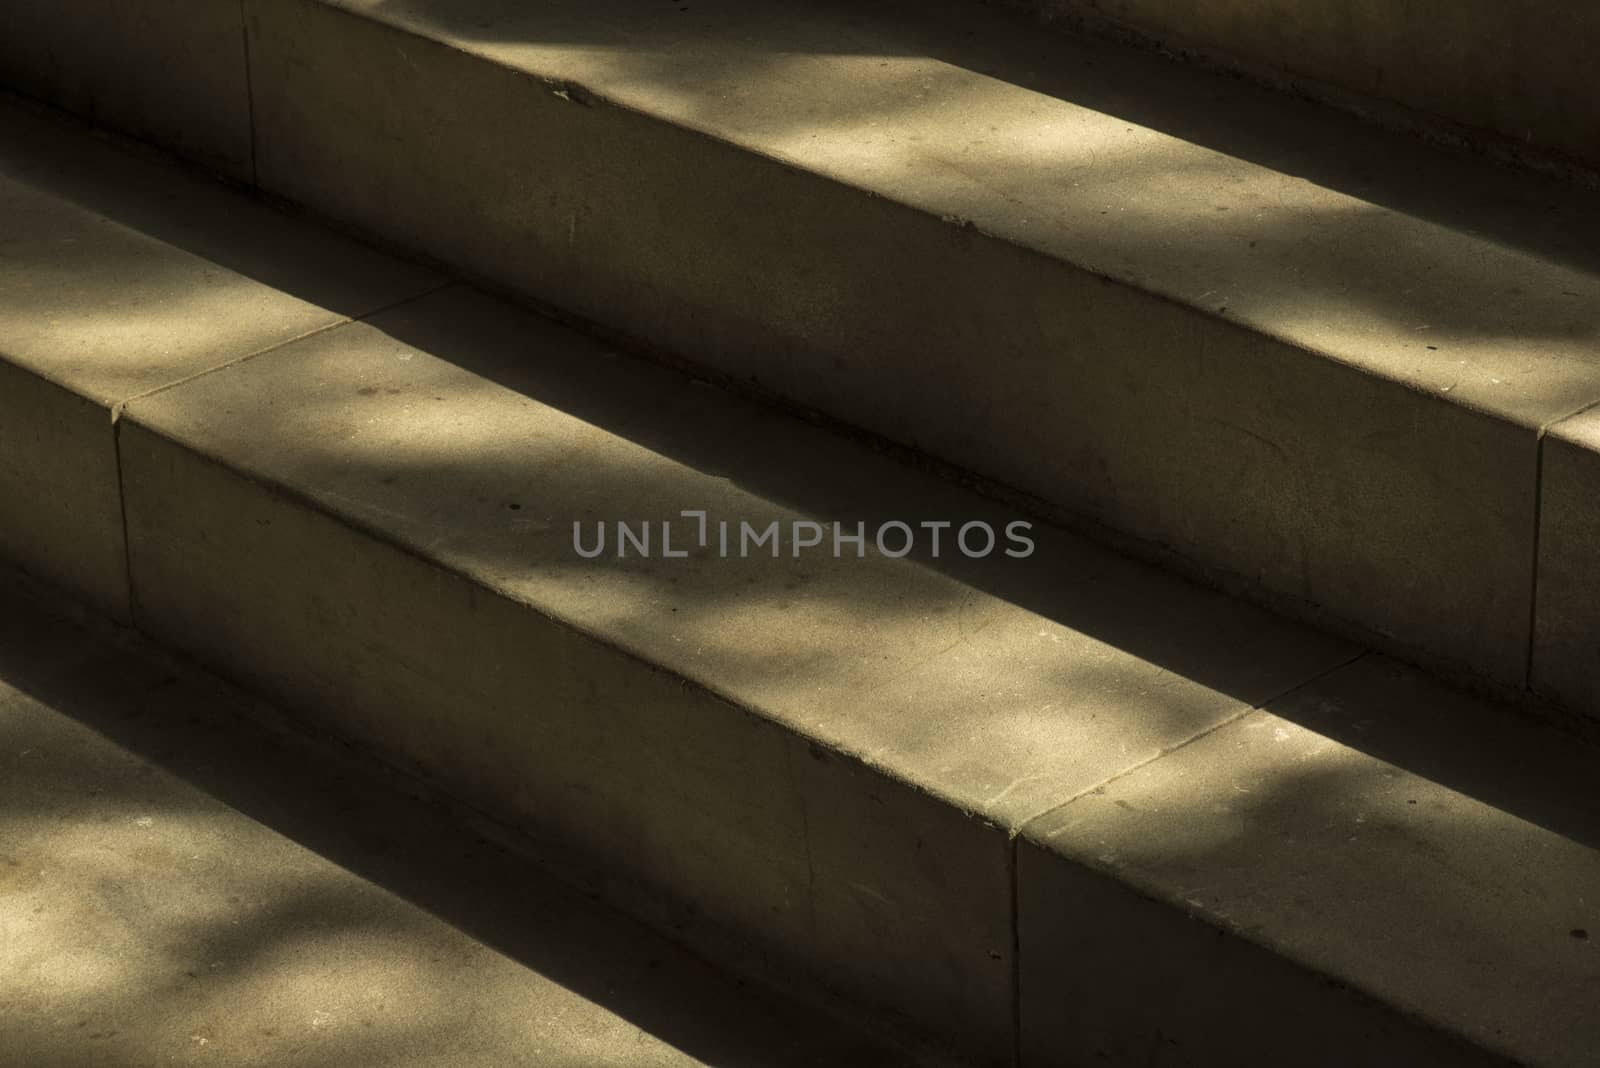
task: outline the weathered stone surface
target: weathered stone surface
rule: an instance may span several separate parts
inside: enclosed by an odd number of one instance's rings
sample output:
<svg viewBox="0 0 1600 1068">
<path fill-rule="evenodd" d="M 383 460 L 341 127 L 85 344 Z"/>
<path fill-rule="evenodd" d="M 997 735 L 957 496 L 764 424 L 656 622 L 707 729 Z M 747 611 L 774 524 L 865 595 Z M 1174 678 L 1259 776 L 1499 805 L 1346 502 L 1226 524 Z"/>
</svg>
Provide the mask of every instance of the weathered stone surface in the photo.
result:
<svg viewBox="0 0 1600 1068">
<path fill-rule="evenodd" d="M 1027 1063 L 1294 1064 L 1589 1064 L 1600 1035 L 1592 1008 L 1600 994 L 1600 959 L 1588 937 L 1600 924 L 1600 856 L 1595 849 L 1600 806 L 1591 753 L 1575 752 L 1569 738 L 1542 728 L 1517 726 L 1500 710 L 1463 697 L 1379 658 L 1369 656 L 1037 820 L 1019 842 L 1019 929 L 1024 1057 Z"/>
<path fill-rule="evenodd" d="M 122 435 L 136 614 L 143 626 L 317 715 L 332 727 L 690 907 L 675 920 L 692 939 L 723 929 L 851 994 L 928 1023 L 989 1058 L 1010 1055 L 1010 827 L 1350 656 L 1348 648 L 1056 534 L 1039 532 L 1035 558 L 903 559 L 808 554 L 719 559 L 714 541 L 684 558 L 581 558 L 573 549 L 573 523 L 676 520 L 692 539 L 684 508 L 734 522 L 986 520 L 1001 530 L 1011 514 L 828 434 L 606 353 L 601 346 L 462 290 L 448 290 L 131 404 Z"/>
<path fill-rule="evenodd" d="M 319 746 L 256 726 L 260 703 L 126 638 L 58 617 L 0 573 L 0 999 L 0 1062 L 32 1068 L 224 1063 L 233 1066 L 398 1066 L 703 1065 L 928 1064 L 821 1012 L 805 1010 L 735 980 L 494 845 L 397 779 Z"/>
</svg>

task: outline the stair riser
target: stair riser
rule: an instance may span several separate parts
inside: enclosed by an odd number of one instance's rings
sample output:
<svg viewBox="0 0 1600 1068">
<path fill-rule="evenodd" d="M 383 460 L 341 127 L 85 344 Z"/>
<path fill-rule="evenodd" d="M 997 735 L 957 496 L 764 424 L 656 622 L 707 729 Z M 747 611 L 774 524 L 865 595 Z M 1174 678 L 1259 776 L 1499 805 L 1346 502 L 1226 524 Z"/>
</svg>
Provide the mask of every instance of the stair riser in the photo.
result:
<svg viewBox="0 0 1600 1068">
<path fill-rule="evenodd" d="M 134 5 L 118 0 L 7 0 L 0 42 L 0 81 L 108 125 L 165 145 L 237 181 L 252 181 L 248 76 L 238 0 L 142 0 Z"/>
<path fill-rule="evenodd" d="M 0 532 L 0 555 L 89 603 L 118 622 L 129 622 L 126 564 L 114 435 L 110 413 L 103 407 L 0 358 Z"/>
<path fill-rule="evenodd" d="M 1298 968 L 1288 960 L 1167 904 L 1149 900 L 1124 884 L 1023 841 L 1019 846 L 1019 917 L 1026 948 L 1022 964 L 1022 1057 L 1026 1064 L 1141 1064 L 1224 1068 L 1247 1064 L 1292 1064 L 1326 1068 L 1355 1064 L 1399 1064 L 1445 1068 L 1509 1068 L 1510 1062 L 1431 1029 L 1416 1019 L 1330 980 Z"/>
</svg>

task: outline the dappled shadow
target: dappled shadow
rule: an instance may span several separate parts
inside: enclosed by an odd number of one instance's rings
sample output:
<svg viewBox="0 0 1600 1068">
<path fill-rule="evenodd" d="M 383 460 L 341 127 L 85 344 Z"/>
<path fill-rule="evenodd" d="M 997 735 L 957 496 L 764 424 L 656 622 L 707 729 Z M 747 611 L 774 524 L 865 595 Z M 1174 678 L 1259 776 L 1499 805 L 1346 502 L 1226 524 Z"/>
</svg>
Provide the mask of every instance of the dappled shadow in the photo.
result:
<svg viewBox="0 0 1600 1068">
<path fill-rule="evenodd" d="M 162 532 L 203 542 L 209 558 L 153 542 L 134 547 L 135 585 L 160 552 L 169 552 L 209 616 L 196 640 L 237 643 L 230 668 L 246 676 L 283 650 L 260 648 L 255 616 L 225 609 L 249 580 L 267 584 L 319 660 L 291 668 L 332 692 L 382 679 L 397 699 L 327 710 L 368 725 L 377 741 L 407 729 L 401 697 L 449 695 L 425 725 L 501 771 L 580 753 L 615 779 L 573 784 L 565 797 L 598 787 L 595 810 L 631 848 L 669 853 L 683 840 L 656 833 L 656 799 L 724 820 L 706 798 L 777 796 L 774 839 L 759 861 L 811 864 L 810 816 L 784 784 L 708 781 L 744 756 L 718 752 L 660 784 L 603 760 L 648 752 L 651 738 L 608 738 L 608 731 L 642 724 L 670 735 L 702 723 L 651 723 L 648 712 L 607 706 L 609 679 L 582 675 L 599 664 L 622 675 L 622 658 L 580 660 L 579 645 L 610 646 L 705 689 L 790 728 L 785 738 L 817 739 L 999 825 L 983 827 L 997 841 L 1038 813 L 1348 662 L 1358 651 L 1038 525 L 1031 559 L 941 557 L 751 560 L 579 559 L 571 549 L 571 521 L 666 520 L 691 507 L 733 520 L 987 520 L 1002 529 L 1014 514 L 853 443 L 621 356 L 459 288 L 242 364 L 134 406 L 124 425 L 194 443 L 224 468 L 271 484 L 272 517 L 208 516 L 215 525 Z M 680 1001 L 700 980 L 619 996 L 602 977 L 521 923 L 534 872 L 500 856 L 464 855 L 454 823 L 428 824 L 427 806 L 388 808 L 337 777 L 303 785 L 316 804 L 301 808 L 302 767 L 263 736 L 209 731 L 199 712 L 177 734 L 105 706 L 71 707 L 65 675 L 23 687 L 269 825 L 689 1050 L 738 1059 L 754 1048 L 728 1032 L 701 1033 Z M 1473 730 L 1474 745 L 1435 745 L 1461 719 L 1434 696 L 1409 702 L 1357 693 L 1333 709 L 1326 701 L 1273 707 L 1397 766 L 1592 845 L 1579 756 L 1549 764 L 1553 742 L 1529 742 L 1511 775 L 1493 757 L 1511 751 L 1492 711 Z M 294 548 L 272 519 L 327 515 L 427 564 L 432 586 L 397 592 L 381 585 L 385 564 L 326 576 L 252 552 Z M 527 649 L 489 625 L 468 635 L 428 633 L 459 592 L 476 613 L 485 587 L 525 620 L 562 622 L 552 664 L 588 688 L 517 689 L 523 681 L 544 682 Z M 262 910 L 264 928 L 372 927 L 303 886 Z M 246 933 L 187 931 L 183 937 L 247 958 L 271 955 Z M 294 277 L 300 261 L 217 252 L 249 277 Z M 161 237 L 164 213 L 139 207 L 129 223 Z M 218 503 L 203 496 L 173 502 L 172 516 L 201 515 Z M 174 222 L 172 240 L 204 249 L 206 239 Z M 0 644 L 0 667 L 25 672 L 29 662 Z M 725 841 L 693 844 L 715 860 Z M 506 791 L 525 805 L 537 785 Z"/>
<path fill-rule="evenodd" d="M 973 758 L 1045 771 L 1041 782 L 1008 797 L 1015 818 L 1073 786 L 1061 764 L 1020 755 L 1071 720 L 1128 755 L 1166 748 L 1240 706 L 1258 706 L 1347 660 L 1358 651 L 1036 523 L 1033 557 L 968 559 L 949 546 L 935 560 L 924 538 L 906 561 L 807 554 L 804 560 L 717 559 L 690 544 L 690 560 L 616 556 L 614 537 L 604 558 L 586 562 L 572 548 L 572 524 L 673 522 L 680 538 L 693 533 L 683 507 L 755 526 L 802 517 L 873 530 L 888 520 L 983 520 L 999 531 L 1018 515 L 848 442 L 572 338 L 566 331 L 459 289 L 379 316 L 354 351 L 332 347 L 272 381 L 315 381 L 315 392 L 290 385 L 266 420 L 206 425 L 205 435 L 225 457 L 265 432 L 310 442 L 320 426 L 369 428 L 289 455 L 276 473 L 342 512 L 518 598 L 527 598 L 727 694 L 882 758 L 895 751 L 924 767 L 952 767 Z M 1600 817 L 1588 779 L 1595 753 L 1568 737 L 1395 668 L 1382 683 L 1367 670 L 1334 674 L 1348 699 L 1283 700 L 1273 710 L 1376 757 L 1592 845 Z M 811 696 L 822 679 L 854 696 L 846 709 L 820 707 Z M 1116 767 L 1097 763 L 1089 736 L 1077 743 L 1091 781 Z M 339 364 L 362 386 L 341 393 L 323 369 Z M 882 750 L 867 742 L 875 719 L 884 732 Z M 460 404 L 478 414 L 474 426 L 459 423 Z M 418 375 L 417 360 L 443 361 Z"/>
<path fill-rule="evenodd" d="M 0 585 L 0 754 L 0 923 L 9 926 L 0 996 L 10 1022 L 0 1040 L 7 1063 L 135 1065 L 224 1059 L 230 1064 L 315 1065 L 448 1063 L 809 1065 L 819 1063 L 910 1063 L 883 1046 L 713 970 L 642 927 L 563 886 L 530 862 L 484 840 L 411 781 L 252 721 L 264 711 L 239 693 L 99 624 L 72 622 L 7 575 Z"/>
<path fill-rule="evenodd" d="M 1069 32 L 1043 31 L 1029 16 L 976 5 L 808 2 L 646 4 L 623 0 L 577 5 L 529 5 L 500 0 L 448 3 L 431 0 L 354 0 L 346 6 L 406 26 L 425 27 L 454 40 L 488 48 L 505 46 L 504 56 L 555 58 L 568 50 L 633 84 L 705 103 L 721 95 L 759 102 L 763 93 L 781 94 L 785 106 L 760 108 L 759 128 L 802 130 L 872 122 L 887 129 L 916 110 L 956 110 L 945 94 L 964 72 L 1098 112 L 1382 206 L 1591 271 L 1600 270 L 1600 222 L 1583 209 L 1583 192 L 1519 169 L 1490 166 L 1462 169 L 1455 155 L 1283 95 Z M 824 97 L 812 87 L 792 83 L 796 65 L 832 57 L 878 59 L 903 100 L 887 111 L 881 94 Z M 1005 142 L 991 137 L 976 142 L 1004 153 Z"/>
<path fill-rule="evenodd" d="M 1566 278 L 1530 264 L 1558 265 L 1592 276 L 1600 267 L 1600 227 L 1583 191 L 1514 170 L 1464 165 L 1452 155 L 1232 80 L 1218 79 L 1151 56 L 1034 29 L 1020 16 L 956 5 L 721 3 L 678 5 L 622 0 L 583 5 L 354 0 L 352 8 L 644 109 L 939 213 L 967 216 L 981 228 L 1097 270 L 1274 327 L 1301 330 L 1342 315 L 1375 316 L 1406 331 L 1425 325 L 1447 341 L 1595 338 L 1587 285 L 1544 291 L 1524 278 Z"/>
<path fill-rule="evenodd" d="M 354 318 L 373 310 L 386 291 L 409 284 L 419 291 L 441 281 L 424 268 L 395 260 L 323 229 L 287 223 L 283 213 L 208 175 L 176 165 L 172 157 L 87 127 L 80 120 L 0 90 L 0 138 L 7 148 L 0 156 L 0 177 L 20 191 L 35 191 L 77 204 L 102 218 L 85 220 L 57 220 L 60 263 L 35 262 L 34 270 L 56 269 L 62 282 L 102 286 L 81 305 L 81 314 L 129 315 L 139 310 L 129 296 L 129 285 L 139 282 L 152 296 L 147 305 L 188 295 L 161 289 L 162 278 L 141 278 L 140 270 L 173 270 L 175 266 L 144 247 L 100 236 L 117 227 L 126 228 L 326 311 Z M 85 259 L 75 262 L 66 253 L 112 254 L 112 250 L 131 261 L 123 271 Z M 31 225 L 43 202 L 22 201 L 7 209 Z M 183 323 L 180 308 L 166 328 Z M 8 315 L 21 319 L 26 311 L 20 306 Z M 9 235 L 15 241 L 25 232 L 20 227 Z"/>
<path fill-rule="evenodd" d="M 1600 785 L 1596 785 L 1600 751 L 1557 727 L 1446 687 L 1419 670 L 1370 654 L 1359 663 L 1268 705 L 1273 713 L 1385 763 L 1590 848 L 1600 850 Z"/>
<path fill-rule="evenodd" d="M 538 300 L 544 299 L 754 389 L 833 416 L 1161 546 L 1303 614 L 1347 622 L 1397 651 L 1515 686 L 1525 671 L 1538 430 L 1600 398 L 1600 280 L 1585 263 L 1593 221 L 1575 192 L 1555 204 L 1467 192 L 1453 224 L 1429 216 L 1424 191 L 1455 199 L 1459 168 L 1445 157 L 1354 127 L 1338 135 L 1291 104 L 1256 137 L 1378 176 L 1372 195 L 1348 195 L 1313 166 L 1273 168 L 1207 144 L 1205 130 L 1148 125 L 943 58 L 947 52 L 895 43 L 916 20 L 802 5 L 698 6 L 376 3 L 347 4 L 496 60 L 366 26 L 324 9 L 262 32 L 275 74 L 263 145 L 281 145 L 273 186 Z M 1162 82 L 1096 66 L 1080 78 L 1137 96 Z M 1421 168 L 1402 211 L 1381 195 L 1388 167 L 1402 176 Z M 373 34 L 356 70 L 328 42 L 344 31 Z M 1229 111 L 1211 99 L 1162 90 L 1166 108 Z M 331 111 L 314 129 L 294 116 L 321 99 Z"/>
<path fill-rule="evenodd" d="M 1535 758 L 1565 781 L 1547 798 L 1568 808 L 1556 835 L 1531 828 L 1494 799 L 1484 803 L 1330 740 L 1341 718 L 1370 737 L 1387 729 L 1375 722 L 1416 700 L 1453 707 L 1465 745 L 1444 729 L 1432 735 L 1435 746 L 1492 756 L 1481 737 L 1479 714 L 1406 671 L 1374 661 L 1307 690 L 1324 703 L 1315 733 L 1260 711 L 1059 811 L 1035 828 L 1048 853 L 1027 850 L 1021 864 L 1023 1034 L 1060 1052 L 1094 1051 L 1116 1063 L 1186 1063 L 1199 1048 L 1221 1063 L 1585 1064 L 1599 1035 L 1592 1007 L 1600 988 L 1600 960 L 1589 939 L 1600 918 L 1592 892 L 1600 867 L 1593 849 L 1594 787 L 1570 778 L 1548 745 Z M 1499 755 L 1519 777 L 1529 749 L 1507 731 Z M 1129 954 L 1129 941 L 1161 946 L 1161 953 Z"/>
<path fill-rule="evenodd" d="M 283 341 L 364 313 L 441 284 L 433 273 L 311 227 L 285 224 L 283 215 L 208 178 L 176 168 L 168 159 L 126 144 L 112 145 L 69 118 L 0 92 L 0 212 L 8 219 L 0 253 L 0 353 L 106 408 Z"/>
<path fill-rule="evenodd" d="M 820 738 L 1009 825 L 1351 657 L 1355 650 L 1246 605 L 1152 571 L 1062 531 L 1033 524 L 1034 553 L 1016 560 L 999 551 L 971 560 L 955 549 L 955 528 L 979 520 L 1000 535 L 1018 514 L 840 437 L 641 362 L 615 356 L 572 333 L 461 288 L 385 312 L 346 334 L 328 334 L 129 410 L 130 422 L 182 440 L 205 440 L 208 454 L 284 484 L 359 526 L 520 602 L 814 738 Z M 680 544 L 695 529 L 680 511 L 705 508 L 712 523 L 783 524 L 783 555 L 721 556 L 714 537 L 679 561 L 616 554 L 585 561 L 573 548 L 573 525 L 676 522 Z M 853 550 L 794 555 L 786 532 L 801 518 L 875 531 L 887 521 L 952 523 L 937 559 L 926 533 L 905 561 Z M 163 503 L 133 499 L 135 588 L 162 581 L 139 574 L 144 524 L 162 524 Z M 259 441 L 283 442 L 264 457 Z"/>
<path fill-rule="evenodd" d="M 538 575 L 550 594 L 593 613 L 597 583 L 610 583 L 618 596 L 604 627 L 654 658 L 666 633 L 713 649 L 714 660 L 679 659 L 678 669 L 742 700 L 769 697 L 856 752 L 880 752 L 892 743 L 859 732 L 862 710 L 818 709 L 805 696 L 811 678 L 832 674 L 886 694 L 888 706 L 915 705 L 930 727 L 909 730 L 904 716 L 884 720 L 890 736 L 915 737 L 929 766 L 964 763 L 975 749 L 1003 769 L 1007 752 L 1036 751 L 1044 727 L 1074 716 L 1061 694 L 1094 695 L 1081 716 L 1118 751 L 1155 753 L 1205 727 L 1231 708 L 1265 701 L 1348 656 L 1341 645 L 1298 632 L 1248 606 L 1176 581 L 1049 528 L 1035 528 L 1040 549 L 1027 561 L 918 555 L 904 563 L 839 561 L 786 568 L 752 561 L 675 569 L 658 560 L 581 562 L 569 548 L 571 514 L 558 514 L 562 493 L 583 491 L 568 502 L 614 502 L 588 519 L 667 520 L 717 486 L 733 520 L 807 517 L 875 526 L 886 519 L 984 519 L 1000 530 L 1017 515 L 792 421 L 773 419 L 707 387 L 685 387 L 676 376 L 571 340 L 556 327 L 459 292 L 424 309 L 398 308 L 379 323 L 395 343 L 431 357 L 429 379 L 369 384 L 342 394 L 319 378 L 277 384 L 264 395 L 267 419 L 216 413 L 206 432 L 253 452 L 249 437 L 275 426 L 306 444 L 292 463 L 325 503 L 430 555 L 445 555 L 513 595 L 519 576 Z M 112 196 L 108 172 L 54 165 L 67 196 L 81 197 L 109 217 L 264 281 L 299 279 L 300 294 L 344 310 L 305 252 L 321 240 L 219 200 L 211 215 L 254 219 L 250 233 L 209 229 L 210 215 L 182 210 L 153 169 L 147 198 Z M 519 396 L 635 446 L 638 451 L 560 443 L 533 449 L 515 412 Z M 998 665 L 1028 686 L 1004 703 L 977 702 L 987 686 L 915 688 L 952 651 Z M 1003 774 L 976 792 L 980 800 L 1006 792 L 1011 817 L 1027 817 L 1073 783 L 1050 775 L 1019 794 Z M 897 664 L 871 669 L 856 641 L 829 634 L 829 618 L 862 634 L 895 632 L 908 648 Z M 970 649 L 961 648 L 1003 616 L 984 596 L 1028 610 Z M 501 415 L 467 427 L 451 413 L 478 405 Z M 785 629 L 809 603 L 817 626 Z M 282 232 L 271 243 L 247 239 L 267 229 Z M 1010 741 L 995 735 L 980 731 L 991 720 Z M 1132 655 L 1124 664 L 1106 656 L 1111 649 Z M 365 440 L 340 427 L 369 426 Z"/>
</svg>

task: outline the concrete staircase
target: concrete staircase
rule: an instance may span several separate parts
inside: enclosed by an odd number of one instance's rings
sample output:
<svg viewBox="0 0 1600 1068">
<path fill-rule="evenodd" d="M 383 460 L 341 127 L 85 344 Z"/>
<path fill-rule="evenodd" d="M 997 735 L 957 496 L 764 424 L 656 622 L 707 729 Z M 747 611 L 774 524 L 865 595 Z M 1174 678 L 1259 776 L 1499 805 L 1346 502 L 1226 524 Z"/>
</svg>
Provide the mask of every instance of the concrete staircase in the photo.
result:
<svg viewBox="0 0 1600 1068">
<path fill-rule="evenodd" d="M 728 965 L 803 985 L 990 1064 L 1590 1063 L 1597 1040 L 1600 791 L 1592 783 L 1600 678 L 1594 656 L 1600 377 L 1596 222 L 1583 189 L 1437 150 L 1261 90 L 976 9 L 692 3 L 245 2 L 13 5 L 0 79 L 149 139 L 411 259 L 395 259 L 13 101 L 0 115 L 0 553 L 502 822 L 576 879 Z"/>
<path fill-rule="evenodd" d="M 1512 695 L 1535 691 L 1593 717 L 1597 700 L 1584 647 L 1596 583 L 1581 532 L 1561 506 L 1590 467 L 1580 413 L 1600 399 L 1600 228 L 1589 191 L 1450 156 L 1322 110 L 1146 56 L 1083 43 L 975 8 L 613 0 L 584 4 L 284 0 L 235 6 L 194 0 L 108 16 L 120 59 L 104 59 L 80 31 L 98 5 L 22 5 L 0 77 L 167 144 L 258 189 L 730 383 L 872 432 L 1027 499 L 1030 510 L 1119 533 L 1130 547 L 1407 658 Z M 1547 436 L 1580 448 L 1540 480 Z M 1558 589 L 1535 590 L 1541 564 L 1567 577 Z"/>
</svg>

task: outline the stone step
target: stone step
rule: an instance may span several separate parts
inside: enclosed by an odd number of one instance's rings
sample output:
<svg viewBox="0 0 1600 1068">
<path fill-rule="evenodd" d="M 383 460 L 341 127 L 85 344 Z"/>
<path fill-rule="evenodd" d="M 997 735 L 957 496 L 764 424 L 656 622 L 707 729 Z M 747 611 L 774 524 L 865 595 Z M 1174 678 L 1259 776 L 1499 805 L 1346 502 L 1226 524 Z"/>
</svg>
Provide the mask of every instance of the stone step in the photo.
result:
<svg viewBox="0 0 1600 1068">
<path fill-rule="evenodd" d="M 637 922 L 596 903 L 451 817 L 412 783 L 310 739 L 262 726 L 262 703 L 0 570 L 0 802 L 6 819 L 0 839 L 0 1063 L 31 1068 L 80 1068 L 84 1065 L 388 1066 L 392 1068 L 581 1065 L 701 1066 L 933 1065 L 843 1021 L 721 974 Z"/>
<path fill-rule="evenodd" d="M 1010 18 L 968 7 L 630 0 L 531 5 L 492 0 L 245 0 L 241 24 L 215 14 L 173 26 L 153 16 L 120 41 L 148 68 L 102 106 L 94 77 L 75 82 L 88 104 L 29 67 L 7 66 L 15 82 L 162 139 L 266 191 L 735 385 L 840 420 L 974 474 L 1037 511 L 1422 664 L 1510 695 L 1532 691 L 1574 698 L 1593 717 L 1592 686 L 1563 676 L 1556 650 L 1586 639 L 1535 610 L 1540 460 L 1546 430 L 1600 400 L 1600 223 L 1582 191 L 1447 155 L 1314 107 L 1128 51 L 1040 34 Z M 87 42 L 50 52 L 59 71 L 113 70 Z M 24 8 L 37 23 L 80 19 L 71 3 Z M 1577 557 L 1582 589 L 1597 587 L 1593 566 Z"/>
<path fill-rule="evenodd" d="M 968 491 L 847 438 L 680 375 L 457 284 L 452 286 L 10 108 L 4 112 L 7 313 L 0 319 L 7 553 L 86 592 L 121 589 L 133 624 L 506 827 L 573 879 L 727 965 L 817 991 L 985 1064 L 1079 1063 L 1101 1055 L 1158 1063 L 1586 1063 L 1596 1043 L 1596 796 L 1593 752 L 1364 650 L 1139 564 Z M 95 540 L 56 546 L 63 513 L 123 517 Z M 98 414 L 41 421 L 42 396 Z"/>
</svg>

